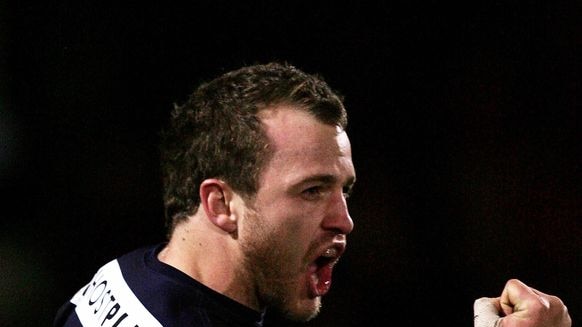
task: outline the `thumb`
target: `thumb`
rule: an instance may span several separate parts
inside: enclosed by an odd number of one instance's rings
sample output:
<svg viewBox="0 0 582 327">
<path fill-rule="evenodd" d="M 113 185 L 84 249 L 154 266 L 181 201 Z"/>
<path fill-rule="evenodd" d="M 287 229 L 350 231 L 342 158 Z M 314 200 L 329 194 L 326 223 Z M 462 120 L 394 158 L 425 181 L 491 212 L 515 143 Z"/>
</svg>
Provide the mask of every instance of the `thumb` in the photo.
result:
<svg viewBox="0 0 582 327">
<path fill-rule="evenodd" d="M 499 314 L 500 310 L 500 305 L 499 298 L 490 298 L 485 297 L 475 300 L 474 305 L 474 327 L 499 327 L 500 318 Z"/>
</svg>

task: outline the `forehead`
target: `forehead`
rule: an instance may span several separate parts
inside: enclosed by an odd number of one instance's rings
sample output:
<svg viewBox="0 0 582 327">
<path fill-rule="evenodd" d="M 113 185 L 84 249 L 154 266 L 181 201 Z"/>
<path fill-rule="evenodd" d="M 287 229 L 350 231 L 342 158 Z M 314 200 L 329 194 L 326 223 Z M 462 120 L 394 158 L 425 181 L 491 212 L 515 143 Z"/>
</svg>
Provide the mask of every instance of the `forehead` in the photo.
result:
<svg viewBox="0 0 582 327">
<path fill-rule="evenodd" d="M 354 174 L 351 156 L 351 147 L 347 134 L 338 126 L 333 126 L 322 123 L 306 111 L 284 105 L 271 109 L 265 109 L 259 115 L 265 129 L 273 155 L 268 166 L 279 170 L 280 175 L 285 172 L 294 175 L 311 174 Z"/>
</svg>

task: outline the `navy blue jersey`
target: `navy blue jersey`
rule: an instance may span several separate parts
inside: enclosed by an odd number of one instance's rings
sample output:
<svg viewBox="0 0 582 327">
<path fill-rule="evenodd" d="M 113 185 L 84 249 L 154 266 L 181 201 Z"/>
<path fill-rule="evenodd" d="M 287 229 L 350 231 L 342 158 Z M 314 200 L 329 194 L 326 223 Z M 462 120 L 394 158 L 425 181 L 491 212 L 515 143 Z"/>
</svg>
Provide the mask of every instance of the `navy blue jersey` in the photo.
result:
<svg viewBox="0 0 582 327">
<path fill-rule="evenodd" d="M 156 256 L 165 244 L 161 244 L 156 246 L 140 249 L 130 253 L 108 263 L 100 269 L 89 283 L 78 291 L 69 302 L 61 307 L 54 322 L 54 327 L 119 327 L 202 326 L 207 327 L 230 326 L 244 326 L 257 327 L 262 326 L 262 314 L 247 307 L 207 287 L 180 271 L 159 261 Z"/>
</svg>

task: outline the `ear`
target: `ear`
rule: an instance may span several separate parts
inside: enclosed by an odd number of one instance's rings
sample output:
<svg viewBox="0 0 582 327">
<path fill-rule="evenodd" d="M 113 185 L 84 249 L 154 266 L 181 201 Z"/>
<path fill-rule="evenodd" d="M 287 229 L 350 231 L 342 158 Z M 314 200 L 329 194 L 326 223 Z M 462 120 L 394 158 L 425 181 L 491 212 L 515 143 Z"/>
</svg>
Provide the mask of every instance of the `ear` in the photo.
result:
<svg viewBox="0 0 582 327">
<path fill-rule="evenodd" d="M 218 179 L 207 179 L 202 182 L 199 188 L 201 203 L 208 219 L 215 225 L 229 234 L 235 232 L 237 228 L 237 221 L 236 217 L 230 210 L 229 202 L 232 198 L 232 191 L 226 183 Z"/>
</svg>

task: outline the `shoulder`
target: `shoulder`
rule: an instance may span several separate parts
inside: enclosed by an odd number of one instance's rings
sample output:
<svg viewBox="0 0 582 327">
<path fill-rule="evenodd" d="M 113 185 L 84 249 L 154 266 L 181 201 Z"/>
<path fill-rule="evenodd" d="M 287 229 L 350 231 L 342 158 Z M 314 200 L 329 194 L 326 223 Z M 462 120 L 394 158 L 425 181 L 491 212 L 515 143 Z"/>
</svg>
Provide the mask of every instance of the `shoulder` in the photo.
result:
<svg viewBox="0 0 582 327">
<path fill-rule="evenodd" d="M 55 322 L 55 327 L 80 327 L 99 326 L 103 327 L 164 326 L 217 326 L 226 323 L 231 326 L 238 325 L 253 325 L 262 319 L 259 314 L 210 289 L 178 270 L 157 260 L 157 254 L 164 244 L 137 249 L 112 261 L 100 268 L 90 281 L 78 291 L 59 313 Z"/>
<path fill-rule="evenodd" d="M 61 309 L 57 314 L 54 326 L 119 326 L 179 326 L 183 322 L 196 322 L 195 326 L 206 326 L 205 311 L 194 309 L 190 305 L 201 301 L 192 301 L 191 292 L 175 286 L 180 283 L 171 274 L 167 274 L 155 259 L 156 250 L 163 245 L 158 245 L 138 249 L 109 262 L 100 268 L 89 282 L 78 291 Z"/>
<path fill-rule="evenodd" d="M 134 265 L 127 272 L 120 264 L 120 260 L 128 257 L 125 256 L 119 259 L 113 260 L 101 267 L 93 277 L 91 281 L 77 292 L 70 301 L 75 307 L 74 312 L 83 326 L 163 326 L 150 312 L 143 304 L 141 300 L 134 292 L 132 288 L 126 281 L 125 276 L 128 273 L 133 274 L 137 272 Z"/>
</svg>

